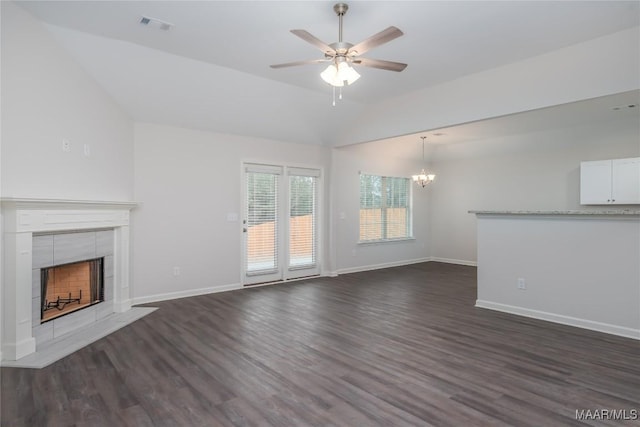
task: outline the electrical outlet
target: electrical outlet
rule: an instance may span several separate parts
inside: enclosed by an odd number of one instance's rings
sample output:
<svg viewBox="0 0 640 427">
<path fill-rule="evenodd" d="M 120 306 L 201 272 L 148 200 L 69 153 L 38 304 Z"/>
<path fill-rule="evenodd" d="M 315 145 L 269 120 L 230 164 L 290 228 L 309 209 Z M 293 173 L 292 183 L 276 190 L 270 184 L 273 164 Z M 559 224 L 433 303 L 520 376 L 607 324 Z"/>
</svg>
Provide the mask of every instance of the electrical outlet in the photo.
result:
<svg viewBox="0 0 640 427">
<path fill-rule="evenodd" d="M 174 276 L 178 276 L 181 274 L 181 270 L 180 267 L 174 267 L 173 270 L 173 274 Z"/>
<path fill-rule="evenodd" d="M 63 139 L 62 142 L 62 148 L 63 152 L 70 152 L 71 150 L 71 145 L 69 140 L 67 139 Z"/>
<path fill-rule="evenodd" d="M 524 278 L 518 278 L 517 281 L 517 288 L 520 290 L 526 290 L 526 283 Z"/>
<path fill-rule="evenodd" d="M 90 145 L 88 144 L 84 144 L 84 156 L 86 157 L 90 157 L 91 153 Z"/>
</svg>

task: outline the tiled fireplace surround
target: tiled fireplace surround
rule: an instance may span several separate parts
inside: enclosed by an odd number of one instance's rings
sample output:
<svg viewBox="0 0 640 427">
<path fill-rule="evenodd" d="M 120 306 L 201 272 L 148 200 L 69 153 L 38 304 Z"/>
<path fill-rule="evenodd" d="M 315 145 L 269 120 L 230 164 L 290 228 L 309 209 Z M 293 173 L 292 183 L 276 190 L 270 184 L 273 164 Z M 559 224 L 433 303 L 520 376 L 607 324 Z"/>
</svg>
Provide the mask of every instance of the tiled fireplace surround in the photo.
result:
<svg viewBox="0 0 640 427">
<path fill-rule="evenodd" d="M 129 310 L 131 306 L 129 290 L 129 212 L 136 204 L 131 202 L 96 202 L 26 199 L 2 199 L 4 245 L 3 249 L 4 263 L 2 305 L 2 360 L 17 360 L 36 351 L 36 346 L 53 341 L 78 329 L 96 322 L 112 314 Z M 104 302 L 85 308 L 40 325 L 40 268 L 89 259 L 104 257 Z"/>
<path fill-rule="evenodd" d="M 95 322 L 113 313 L 113 276 L 114 234 L 113 228 L 106 230 L 40 235 L 33 235 L 32 264 L 32 326 L 33 336 L 36 341 L 36 346 L 52 340 L 78 328 Z M 41 268 L 54 266 L 104 257 L 104 301 L 100 303 L 54 319 L 45 323 L 40 323 L 40 308 L 42 303 L 41 288 Z"/>
</svg>

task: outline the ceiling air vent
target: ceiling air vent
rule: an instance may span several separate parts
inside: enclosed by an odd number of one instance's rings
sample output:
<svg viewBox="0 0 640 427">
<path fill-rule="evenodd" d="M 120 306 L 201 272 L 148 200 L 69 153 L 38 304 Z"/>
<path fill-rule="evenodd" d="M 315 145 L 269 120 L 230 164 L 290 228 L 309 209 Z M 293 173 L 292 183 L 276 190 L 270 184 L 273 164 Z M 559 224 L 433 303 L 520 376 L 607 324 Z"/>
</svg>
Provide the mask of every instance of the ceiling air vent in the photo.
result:
<svg viewBox="0 0 640 427">
<path fill-rule="evenodd" d="M 167 31 L 171 30 L 174 26 L 174 24 L 169 23 L 165 21 L 155 18 L 143 16 L 139 19 L 139 23 L 144 26 L 155 27 L 163 31 Z"/>
</svg>

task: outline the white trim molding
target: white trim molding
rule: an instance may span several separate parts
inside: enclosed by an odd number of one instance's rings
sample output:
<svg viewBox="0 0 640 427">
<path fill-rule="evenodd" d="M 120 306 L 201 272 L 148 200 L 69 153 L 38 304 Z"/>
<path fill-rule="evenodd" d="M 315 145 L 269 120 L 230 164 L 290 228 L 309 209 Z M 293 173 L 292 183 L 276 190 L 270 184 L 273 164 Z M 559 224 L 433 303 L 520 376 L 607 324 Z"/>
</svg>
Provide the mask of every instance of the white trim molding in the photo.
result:
<svg viewBox="0 0 640 427">
<path fill-rule="evenodd" d="M 34 352 L 36 348 L 36 341 L 33 335 L 32 306 L 32 297 L 33 233 L 70 232 L 97 229 L 114 229 L 114 303 L 115 311 L 122 312 L 127 311 L 131 305 L 129 293 L 129 220 L 130 212 L 137 204 L 132 202 L 92 201 L 35 199 L 2 198 L 3 224 L 3 257 L 4 262 L 2 278 L 3 297 L 2 302 L 3 329 L 2 340 L 2 356 L 8 360 L 16 360 Z"/>
<path fill-rule="evenodd" d="M 477 261 L 473 261 L 454 259 L 446 258 L 434 257 L 430 257 L 429 261 L 446 263 L 451 264 L 461 265 L 468 266 L 472 266 L 477 267 Z"/>
<path fill-rule="evenodd" d="M 374 270 L 401 266 L 414 264 L 427 262 L 432 259 L 428 258 L 423 258 L 397 261 L 377 264 L 361 266 L 339 269 L 338 269 L 336 273 L 337 275 L 344 274 Z"/>
<path fill-rule="evenodd" d="M 244 288 L 238 283 L 236 284 L 231 284 L 218 286 L 214 286 L 202 288 L 183 291 L 171 292 L 138 297 L 133 298 L 132 304 L 136 305 L 156 302 L 196 296 L 242 289 Z"/>
<path fill-rule="evenodd" d="M 481 308 L 517 315 L 551 322 L 615 335 L 640 340 L 640 329 L 635 329 L 604 323 L 578 318 L 542 311 L 534 310 L 521 307 L 503 304 L 489 301 L 477 300 L 475 306 Z"/>
<path fill-rule="evenodd" d="M 440 262 L 444 263 L 468 266 L 477 266 L 477 261 L 471 261 L 434 257 L 426 257 L 424 258 L 406 260 L 370 265 L 369 265 L 339 269 L 335 271 L 325 274 L 330 277 L 335 277 L 340 274 L 346 274 L 393 267 L 429 262 Z"/>
</svg>

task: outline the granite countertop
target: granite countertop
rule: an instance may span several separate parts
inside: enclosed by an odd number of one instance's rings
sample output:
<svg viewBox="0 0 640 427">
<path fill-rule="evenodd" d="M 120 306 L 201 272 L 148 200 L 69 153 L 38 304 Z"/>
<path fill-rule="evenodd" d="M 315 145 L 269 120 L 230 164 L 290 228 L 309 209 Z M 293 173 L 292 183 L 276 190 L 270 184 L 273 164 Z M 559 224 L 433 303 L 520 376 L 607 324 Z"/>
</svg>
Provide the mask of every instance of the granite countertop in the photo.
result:
<svg viewBox="0 0 640 427">
<path fill-rule="evenodd" d="M 489 210 L 470 210 L 469 213 L 483 215 L 552 215 L 605 215 L 612 216 L 610 215 L 619 216 L 640 216 L 640 209 L 634 209 L 614 210 L 610 209 L 608 210 L 551 210 L 547 211 L 535 210 L 497 210 L 493 211 Z"/>
<path fill-rule="evenodd" d="M 81 208 L 82 207 L 114 207 L 133 208 L 139 205 L 139 202 L 131 201 L 115 201 L 93 200 L 52 199 L 32 198 L 0 197 L 0 205 L 16 206 L 20 208 L 44 208 L 65 206 Z"/>
</svg>

